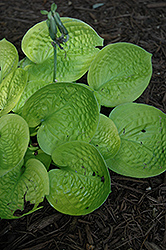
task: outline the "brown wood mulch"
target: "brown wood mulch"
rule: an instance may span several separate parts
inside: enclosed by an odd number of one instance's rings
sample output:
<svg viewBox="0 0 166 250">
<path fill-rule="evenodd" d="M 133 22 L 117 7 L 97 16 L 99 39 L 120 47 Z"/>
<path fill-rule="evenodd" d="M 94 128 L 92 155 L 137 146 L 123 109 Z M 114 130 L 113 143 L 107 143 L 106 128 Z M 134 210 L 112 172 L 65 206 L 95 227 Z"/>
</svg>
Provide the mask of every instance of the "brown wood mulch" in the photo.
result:
<svg viewBox="0 0 166 250">
<path fill-rule="evenodd" d="M 0 249 L 7 250 L 37 250 L 42 249 L 73 250 L 114 250 L 118 249 L 123 250 L 166 250 L 166 172 L 156 177 L 144 179 L 139 179 L 124 177 L 110 171 L 112 179 L 112 192 L 106 202 L 98 209 L 89 215 L 76 217 L 62 214 L 53 209 L 45 200 L 43 203 L 43 208 L 34 213 L 19 219 L 13 220 L 0 220 Z M 163 0 L 158 1 L 156 0 L 102 0 L 98 1 L 92 0 L 57 0 L 58 10 L 61 16 L 66 16 L 80 19 L 91 25 L 105 40 L 105 45 L 111 43 L 124 41 L 136 44 L 142 47 L 153 54 L 153 75 L 149 85 L 137 102 L 145 103 L 157 107 L 166 113 L 166 2 Z M 1 0 L 0 5 L 0 39 L 5 38 L 14 44 L 18 48 L 21 58 L 24 56 L 20 49 L 20 43 L 23 36 L 28 29 L 36 23 L 46 18 L 40 14 L 40 10 L 45 9 L 49 10 L 50 6 L 53 1 L 47 0 Z M 97 8 L 93 8 L 95 3 L 102 3 L 103 5 Z"/>
</svg>

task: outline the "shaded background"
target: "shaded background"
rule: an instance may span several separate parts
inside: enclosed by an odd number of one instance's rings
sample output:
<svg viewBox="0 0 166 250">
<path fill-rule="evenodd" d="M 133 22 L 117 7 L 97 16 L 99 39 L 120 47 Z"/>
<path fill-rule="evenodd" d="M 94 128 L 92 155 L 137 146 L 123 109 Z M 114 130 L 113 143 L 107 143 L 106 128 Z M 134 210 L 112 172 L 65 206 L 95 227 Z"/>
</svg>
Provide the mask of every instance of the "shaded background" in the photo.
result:
<svg viewBox="0 0 166 250">
<path fill-rule="evenodd" d="M 166 250 L 166 174 L 164 173 L 156 177 L 145 179 L 137 179 L 124 177 L 110 171 L 112 182 L 112 192 L 106 202 L 98 209 L 89 215 L 76 217 L 74 216 L 62 215 L 51 207 L 46 200 L 43 203 L 43 208 L 36 212 L 23 218 L 15 220 L 0 220 L 0 249 L 9 250 L 21 249 L 22 250 L 31 250 L 46 249 L 69 250 L 73 249 L 80 250 L 112 250 L 116 249 L 125 250 Z M 153 64 L 153 73 L 151 81 L 149 85 L 140 98 L 135 101 L 155 106 L 166 113 L 166 1 L 120 0 L 101 0 L 97 1 L 93 0 L 57 0 L 58 10 L 60 16 L 66 16 L 80 19 L 91 25 L 105 40 L 104 45 L 117 42 L 129 42 L 140 46 L 153 54 L 152 60 Z M 20 48 L 22 38 L 26 31 L 35 24 L 40 21 L 45 20 L 46 17 L 40 14 L 40 10 L 44 9 L 49 10 L 53 1 L 49 0 L 1 0 L 0 5 L 0 39 L 5 38 L 14 44 L 18 48 L 21 60 L 24 56 Z M 96 3 L 102 3 L 103 5 L 94 9 Z M 101 109 L 107 115 L 110 109 Z M 81 79 L 84 83 L 86 78 L 84 75 Z"/>
</svg>

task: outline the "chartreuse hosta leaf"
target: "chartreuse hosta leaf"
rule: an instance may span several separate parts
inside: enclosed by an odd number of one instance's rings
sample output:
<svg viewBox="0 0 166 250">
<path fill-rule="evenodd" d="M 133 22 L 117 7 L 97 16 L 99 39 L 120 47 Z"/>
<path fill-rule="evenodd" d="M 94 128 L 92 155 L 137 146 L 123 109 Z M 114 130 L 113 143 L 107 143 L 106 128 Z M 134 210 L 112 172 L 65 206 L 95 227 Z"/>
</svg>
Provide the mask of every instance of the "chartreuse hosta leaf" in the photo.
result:
<svg viewBox="0 0 166 250">
<path fill-rule="evenodd" d="M 15 167 L 23 158 L 28 146 L 29 140 L 29 130 L 28 125 L 25 120 L 21 117 L 15 114 L 7 114 L 9 115 L 5 115 L 0 118 L 0 176 L 2 176 Z"/>
<path fill-rule="evenodd" d="M 101 98 L 101 104 L 108 107 L 114 107 L 120 104 L 132 101 L 140 96 L 147 86 L 150 80 L 152 73 L 151 54 L 146 51 L 140 47 L 133 44 L 127 43 L 122 42 L 108 45 L 100 51 L 92 63 L 88 75 L 88 84 L 96 91 L 100 94 Z"/>
<path fill-rule="evenodd" d="M 17 68 L 18 60 L 18 54 L 17 50 L 14 45 L 9 42 L 5 39 L 2 39 L 0 42 L 0 84 L 4 78 L 11 72 L 15 70 Z"/>
<path fill-rule="evenodd" d="M 92 138 L 95 133 L 98 124 L 99 118 L 99 106 L 95 96 L 92 91 L 83 84 L 65 83 L 59 83 L 57 84 L 50 84 L 42 88 L 36 92 L 28 99 L 23 108 L 22 115 L 25 119 L 29 125 L 29 127 L 36 127 L 40 125 L 40 127 L 37 133 L 37 138 L 40 146 L 43 151 L 48 154 L 51 154 L 55 147 L 67 141 L 75 140 L 84 141 L 88 141 Z"/>
<path fill-rule="evenodd" d="M 68 42 L 63 45 L 64 50 L 57 48 L 57 81 L 75 81 L 81 77 L 88 69 L 92 61 L 96 55 L 100 51 L 96 46 L 103 46 L 103 40 L 94 30 L 94 29 L 87 24 L 77 19 L 69 18 L 65 18 L 61 18 L 62 21 L 69 33 L 69 38 Z M 30 63 L 30 68 L 26 69 L 32 73 L 37 71 L 41 80 L 44 76 L 49 80 L 53 81 L 53 47 L 51 44 L 51 37 L 50 39 L 46 20 L 37 24 L 30 29 L 25 35 L 22 41 L 22 49 L 25 54 L 33 63 Z M 57 33 L 57 37 L 61 35 L 60 33 Z M 47 66 L 47 71 L 45 74 L 45 69 Z M 37 80 L 39 76 L 35 76 Z M 41 64 L 40 66 L 35 64 Z"/>
<path fill-rule="evenodd" d="M 15 108 L 13 109 L 15 113 L 17 113 L 21 114 L 21 110 L 27 99 L 34 93 L 42 87 L 48 85 L 48 83 L 52 83 L 53 71 L 52 64 L 51 67 L 49 65 L 50 64 L 47 65 L 43 63 L 44 68 L 42 68 L 40 63 L 40 65 L 34 65 L 34 69 L 32 66 L 28 71 L 29 75 L 28 81 L 25 87 L 24 91 L 21 96 Z M 95 95 L 99 103 L 100 103 L 100 94 L 99 96 L 97 92 L 94 92 Z M 44 69 L 43 70 L 43 73 L 40 74 L 40 69 Z M 93 91 L 93 89 L 88 86 L 86 87 Z M 48 72 L 49 68 L 49 66 L 50 68 L 50 72 Z M 41 77 L 42 74 L 42 79 L 40 79 Z M 50 60 L 49 58 L 50 62 L 52 59 Z M 44 73 L 45 71 L 45 75 Z M 28 66 L 27 67 L 28 69 Z M 26 68 L 25 69 L 26 71 Z"/>
<path fill-rule="evenodd" d="M 11 219 L 17 218 L 30 213 L 38 209 L 39 203 L 43 201 L 45 195 L 48 195 L 49 191 L 49 182 L 47 170 L 41 162 L 35 159 L 29 159 L 24 166 L 22 161 L 12 170 L 0 178 L 0 218 Z"/>
<path fill-rule="evenodd" d="M 108 167 L 114 171 L 123 175 L 140 178 L 154 176 L 160 174 L 166 170 L 166 114 L 155 108 L 144 104 L 129 103 L 117 107 L 111 112 L 110 117 L 114 122 L 117 127 L 121 141 L 121 146 L 117 154 L 111 160 L 106 160 Z"/>
<path fill-rule="evenodd" d="M 79 20 L 70 18 L 61 18 L 69 32 L 70 40 L 63 46 L 66 52 L 66 57 L 64 50 L 58 49 L 57 58 L 57 81 L 61 81 L 66 82 L 75 81 L 81 77 L 88 69 L 91 62 L 99 50 L 96 46 L 103 46 L 103 40 L 90 26 L 83 22 Z M 22 43 L 22 48 L 27 57 L 31 59 L 26 58 L 20 62 L 20 66 L 26 70 L 29 76 L 27 84 L 25 90 L 22 95 L 17 105 L 14 109 L 15 112 L 20 113 L 21 108 L 29 97 L 39 89 L 44 86 L 48 84 L 53 82 L 53 71 L 54 65 L 53 48 L 51 44 L 51 40 L 49 36 L 48 29 L 45 21 L 36 25 L 29 30 L 24 37 Z"/>
<path fill-rule="evenodd" d="M 105 162 L 103 158 L 99 152 L 94 146 L 84 142 L 73 141 L 75 142 L 68 142 L 56 148 L 52 155 L 53 160 L 60 169 L 54 169 L 49 172 L 50 192 L 47 198 L 50 204 L 57 210 L 63 213 L 73 215 L 82 215 L 87 214 L 98 208 L 106 199 L 111 191 L 110 188 L 110 178 L 108 170 Z"/>
<path fill-rule="evenodd" d="M 100 118 L 98 127 L 96 132 L 90 143 L 94 144 L 99 150 L 104 158 L 105 160 L 113 157 L 118 152 L 120 145 L 120 137 L 119 137 L 117 129 L 113 121 L 109 118 L 102 114 L 100 114 Z"/>
<path fill-rule="evenodd" d="M 1 116 L 8 113 L 9 112 L 15 107 L 20 97 L 24 90 L 25 86 L 27 82 L 27 72 L 20 68 L 18 68 L 13 72 L 9 74 L 8 75 L 2 82 L 0 85 L 0 116 Z"/>
</svg>

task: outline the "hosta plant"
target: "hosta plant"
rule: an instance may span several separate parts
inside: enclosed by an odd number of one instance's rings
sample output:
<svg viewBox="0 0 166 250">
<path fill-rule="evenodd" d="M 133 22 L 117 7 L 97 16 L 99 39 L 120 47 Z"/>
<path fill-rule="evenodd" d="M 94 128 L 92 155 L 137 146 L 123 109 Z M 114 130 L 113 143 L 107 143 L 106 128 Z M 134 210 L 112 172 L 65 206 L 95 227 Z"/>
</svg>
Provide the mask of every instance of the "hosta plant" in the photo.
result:
<svg viewBox="0 0 166 250">
<path fill-rule="evenodd" d="M 43 11 L 48 17 L 47 21 L 40 22 L 27 31 L 22 40 L 22 49 L 25 55 L 24 59 L 19 62 L 17 50 L 11 43 L 4 39 L 0 41 L 0 177 L 0 217 L 9 219 L 18 218 L 39 209 L 44 196 L 54 208 L 63 213 L 73 215 L 83 215 L 91 212 L 98 208 L 107 198 L 111 191 L 111 182 L 109 169 L 123 175 L 140 178 L 155 176 L 165 171 L 166 167 L 166 114 L 149 105 L 133 103 L 143 92 L 149 83 L 152 73 L 151 54 L 138 46 L 128 43 L 115 43 L 103 47 L 103 39 L 87 24 L 77 19 L 64 17 L 60 18 L 56 10 L 57 5 L 53 4 L 50 12 Z M 113 107 L 109 117 L 101 113 L 101 106 Z M 82 84 L 79 79 L 87 72 L 87 84 Z"/>
</svg>

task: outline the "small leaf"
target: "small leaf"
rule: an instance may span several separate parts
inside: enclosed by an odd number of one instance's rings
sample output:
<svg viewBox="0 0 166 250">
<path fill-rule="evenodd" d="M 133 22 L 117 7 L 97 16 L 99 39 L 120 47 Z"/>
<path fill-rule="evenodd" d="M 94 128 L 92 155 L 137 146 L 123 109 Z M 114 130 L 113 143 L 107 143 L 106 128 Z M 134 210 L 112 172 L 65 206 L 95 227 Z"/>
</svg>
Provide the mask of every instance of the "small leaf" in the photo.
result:
<svg viewBox="0 0 166 250">
<path fill-rule="evenodd" d="M 8 114 L 10 115 L 5 115 L 0 118 L 0 176 L 1 176 L 5 174 L 16 166 L 18 165 L 18 164 L 23 158 L 28 146 L 29 140 L 29 129 L 27 124 L 25 120 L 21 117 L 15 114 Z"/>
<path fill-rule="evenodd" d="M 154 176 L 160 174 L 166 170 L 166 114 L 155 108 L 144 104 L 129 103 L 118 106 L 111 112 L 110 117 L 114 122 L 117 127 L 121 141 L 121 146 L 116 156 L 109 160 L 106 160 L 108 167 L 112 170 L 120 174 L 128 176 L 142 178 Z"/>
<path fill-rule="evenodd" d="M 91 143 L 98 148 L 98 149 L 104 158 L 105 160 L 113 157 L 114 156 L 115 156 L 119 149 L 120 145 L 120 137 L 119 137 L 117 129 L 115 125 L 111 119 L 102 114 L 100 114 L 100 118 L 98 127 L 96 132 L 90 143 Z"/>
<path fill-rule="evenodd" d="M 47 15 L 48 15 L 48 11 L 44 10 L 39 11 L 42 13 L 40 14 Z"/>
<path fill-rule="evenodd" d="M 4 115 L 10 112 L 16 105 L 20 97 L 24 90 L 27 80 L 27 72 L 20 68 L 18 68 L 13 72 L 9 74 L 8 75 L 2 82 L 0 85 L 0 116 Z"/>
<path fill-rule="evenodd" d="M 73 215 L 82 215 L 87 214 L 93 211 L 99 207 L 107 198 L 110 192 L 110 178 L 108 170 L 104 160 L 98 150 L 94 146 L 89 144 L 85 142 L 80 142 L 76 141 L 63 144 L 54 151 L 52 155 L 53 160 L 57 166 L 61 169 L 54 169 L 49 172 L 50 188 L 50 192 L 47 198 L 50 204 L 57 210 L 63 213 Z"/>
<path fill-rule="evenodd" d="M 37 133 L 37 138 L 40 146 L 43 151 L 48 154 L 51 154 L 55 147 L 67 141 L 76 140 L 90 141 L 94 134 L 96 130 L 98 124 L 99 118 L 99 106 L 97 101 L 92 91 L 83 84 L 63 83 L 56 84 L 50 84 L 42 88 L 36 92 L 28 99 L 23 108 L 22 115 L 28 123 L 30 127 L 35 127 L 41 125 Z"/>
<path fill-rule="evenodd" d="M 151 54 L 146 51 L 140 47 L 133 44 L 127 43 L 122 42 L 108 45 L 101 50 L 91 64 L 90 69 L 88 75 L 88 84 L 96 91 L 100 94 L 101 98 L 101 104 L 108 107 L 114 107 L 120 104 L 133 101 L 139 97 L 143 92 L 149 83 L 152 73 Z"/>
<path fill-rule="evenodd" d="M 52 3 L 51 7 L 51 11 L 54 12 L 57 10 L 57 5 L 54 3 Z"/>
<path fill-rule="evenodd" d="M 17 50 L 13 44 L 9 42 L 5 39 L 2 39 L 0 42 L 0 84 L 2 81 L 6 76 L 17 68 L 18 60 L 18 54 Z"/>
<path fill-rule="evenodd" d="M 31 159 L 26 162 L 25 166 L 22 166 L 22 160 L 20 164 L 11 171 L 10 171 L 0 178 L 0 198 L 1 196 L 0 205 L 0 217 L 6 219 L 15 219 L 21 217 L 34 211 L 39 209 L 38 207 L 39 203 L 43 201 L 45 195 L 48 195 L 49 191 L 49 183 L 48 174 L 45 168 L 41 162 L 35 159 Z"/>
</svg>

